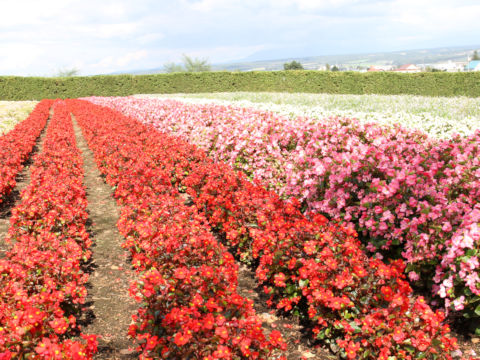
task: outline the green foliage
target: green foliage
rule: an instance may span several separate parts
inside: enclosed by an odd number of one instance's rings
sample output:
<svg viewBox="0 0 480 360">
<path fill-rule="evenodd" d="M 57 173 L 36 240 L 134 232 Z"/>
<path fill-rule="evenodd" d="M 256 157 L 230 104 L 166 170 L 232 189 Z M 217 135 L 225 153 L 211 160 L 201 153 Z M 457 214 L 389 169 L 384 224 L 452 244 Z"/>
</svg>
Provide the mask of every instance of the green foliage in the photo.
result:
<svg viewBox="0 0 480 360">
<path fill-rule="evenodd" d="M 475 50 L 473 54 L 472 60 L 480 60 L 480 57 L 477 50 Z"/>
<path fill-rule="evenodd" d="M 75 68 L 70 68 L 72 69 L 62 69 L 57 72 L 56 76 L 59 77 L 68 77 L 75 76 L 79 75 L 79 69 Z"/>
<path fill-rule="evenodd" d="M 289 63 L 284 63 L 284 70 L 304 70 L 304 68 L 302 64 L 294 60 Z"/>
<path fill-rule="evenodd" d="M 174 63 L 175 62 L 168 62 L 170 63 L 165 63 L 163 67 L 165 72 L 168 73 L 182 72 L 185 71 L 182 65 Z"/>
<path fill-rule="evenodd" d="M 173 62 L 165 63 L 164 66 L 164 71 L 167 73 L 190 72 L 206 72 L 211 71 L 211 66 L 208 60 L 209 59 L 192 58 L 187 55 L 183 54 L 183 67 L 181 64 L 177 64 Z"/>
<path fill-rule="evenodd" d="M 406 74 L 391 72 L 375 72 L 371 73 L 319 71 L 307 70 L 303 71 L 219 72 L 157 74 L 151 75 L 125 75 L 83 76 L 57 78 L 23 77 L 6 76 L 0 77 L 0 100 L 31 100 L 47 98 L 72 98 L 96 95 L 101 96 L 125 96 L 134 94 L 165 93 L 231 92 L 238 91 L 264 92 L 315 93 L 346 94 L 377 94 L 392 95 L 405 94 L 429 96 L 457 96 L 480 97 L 480 72 L 438 72 Z"/>
<path fill-rule="evenodd" d="M 339 71 L 339 69 L 335 64 L 331 69 L 331 71 Z"/>
<path fill-rule="evenodd" d="M 187 72 L 204 72 L 211 71 L 211 66 L 208 60 L 209 59 L 192 58 L 184 54 L 183 57 L 183 61 L 184 67 Z"/>
</svg>

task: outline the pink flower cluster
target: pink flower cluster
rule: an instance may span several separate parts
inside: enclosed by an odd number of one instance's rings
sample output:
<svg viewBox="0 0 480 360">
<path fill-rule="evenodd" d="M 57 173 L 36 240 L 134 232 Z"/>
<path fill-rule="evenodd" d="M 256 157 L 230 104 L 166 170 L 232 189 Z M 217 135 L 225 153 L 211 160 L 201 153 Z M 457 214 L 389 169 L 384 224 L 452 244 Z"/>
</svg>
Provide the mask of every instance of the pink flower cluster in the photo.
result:
<svg viewBox="0 0 480 360">
<path fill-rule="evenodd" d="M 92 102 L 112 107 L 155 127 L 160 131 L 172 133 L 203 148 L 215 161 L 225 161 L 254 178 L 259 179 L 285 197 L 293 196 L 301 199 L 305 210 L 322 213 L 355 224 L 357 230 L 366 237 L 368 250 L 385 250 L 402 255 L 408 264 L 407 269 L 411 280 L 434 281 L 433 292 L 444 300 L 448 309 L 474 314 L 474 308 L 480 297 L 478 241 L 478 200 L 480 196 L 480 131 L 468 137 L 457 136 L 450 140 L 434 140 L 424 134 L 399 127 L 387 127 L 372 123 L 362 124 L 354 119 L 332 118 L 321 121 L 306 118 L 290 119 L 268 112 L 249 109 L 211 105 L 188 105 L 181 102 L 131 98 L 89 98 Z"/>
</svg>

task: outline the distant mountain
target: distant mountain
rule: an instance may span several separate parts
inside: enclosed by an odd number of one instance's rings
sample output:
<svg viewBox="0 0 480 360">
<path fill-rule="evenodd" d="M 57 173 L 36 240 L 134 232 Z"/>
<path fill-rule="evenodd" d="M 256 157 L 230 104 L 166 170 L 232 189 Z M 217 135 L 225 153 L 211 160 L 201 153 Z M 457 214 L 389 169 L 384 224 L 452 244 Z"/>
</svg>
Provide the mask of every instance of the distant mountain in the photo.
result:
<svg viewBox="0 0 480 360">
<path fill-rule="evenodd" d="M 474 50 L 480 50 L 480 45 L 471 45 L 473 46 L 448 47 L 399 51 L 379 53 L 352 54 L 348 55 L 330 55 L 299 57 L 294 57 L 278 59 L 253 61 L 247 59 L 240 61 L 216 64 L 212 64 L 212 70 L 217 71 L 254 71 L 252 70 L 265 71 L 282 70 L 285 62 L 295 60 L 301 63 L 305 69 L 317 69 L 325 64 L 336 65 L 341 68 L 353 69 L 358 68 L 366 68 L 372 65 L 392 65 L 397 66 L 408 63 L 429 65 L 441 63 L 449 61 L 462 61 L 466 62 L 469 56 L 471 56 Z M 151 74 L 164 72 L 162 67 L 152 69 L 136 70 L 114 73 L 117 74 Z M 266 55 L 262 53 L 262 57 Z"/>
</svg>

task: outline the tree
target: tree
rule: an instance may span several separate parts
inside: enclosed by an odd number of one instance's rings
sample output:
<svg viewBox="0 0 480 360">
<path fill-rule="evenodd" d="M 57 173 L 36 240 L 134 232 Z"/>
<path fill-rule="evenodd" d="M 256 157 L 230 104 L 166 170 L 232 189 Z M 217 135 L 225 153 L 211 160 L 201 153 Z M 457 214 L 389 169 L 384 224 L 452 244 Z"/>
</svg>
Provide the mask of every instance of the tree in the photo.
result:
<svg viewBox="0 0 480 360">
<path fill-rule="evenodd" d="M 72 68 L 70 69 L 64 69 L 58 70 L 57 74 L 55 75 L 58 77 L 69 77 L 76 76 L 79 74 L 79 70 L 76 68 Z"/>
<path fill-rule="evenodd" d="M 163 66 L 164 71 L 168 73 L 181 72 L 185 71 L 182 65 L 174 63 L 175 62 L 168 62 L 170 63 L 165 63 Z"/>
<path fill-rule="evenodd" d="M 183 54 L 183 61 L 184 67 L 187 72 L 200 72 L 211 71 L 211 66 L 207 59 L 193 58 L 192 58 L 187 55 Z"/>
<path fill-rule="evenodd" d="M 331 71 L 339 71 L 339 67 L 338 69 L 337 65 L 334 65 L 331 69 Z"/>
<path fill-rule="evenodd" d="M 480 57 L 477 50 L 475 50 L 473 54 L 472 60 L 480 60 Z"/>
<path fill-rule="evenodd" d="M 330 71 L 330 66 L 327 62 L 325 66 L 326 70 L 326 71 Z"/>
<path fill-rule="evenodd" d="M 183 65 L 172 62 L 165 63 L 163 66 L 164 71 L 168 73 L 181 72 L 200 72 L 211 71 L 211 66 L 207 59 L 193 58 L 187 55 L 183 54 Z"/>
<path fill-rule="evenodd" d="M 289 63 L 284 63 L 284 70 L 303 70 L 304 68 L 302 64 L 294 60 Z"/>
</svg>

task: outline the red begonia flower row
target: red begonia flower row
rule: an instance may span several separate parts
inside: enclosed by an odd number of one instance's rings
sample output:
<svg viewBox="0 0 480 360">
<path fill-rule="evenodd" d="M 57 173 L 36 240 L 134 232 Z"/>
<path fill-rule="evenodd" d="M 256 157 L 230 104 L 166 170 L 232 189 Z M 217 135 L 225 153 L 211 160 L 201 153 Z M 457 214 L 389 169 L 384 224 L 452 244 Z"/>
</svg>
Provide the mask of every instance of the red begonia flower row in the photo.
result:
<svg viewBox="0 0 480 360">
<path fill-rule="evenodd" d="M 22 193 L 21 202 L 12 212 L 11 225 L 7 238 L 13 245 L 4 259 L 0 260 L 0 359 L 91 359 L 96 350 L 96 336 L 82 334 L 76 323 L 76 317 L 86 297 L 85 283 L 89 277 L 81 269 L 82 261 L 89 259 L 90 241 L 84 225 L 87 219 L 85 190 L 82 184 L 83 177 L 82 160 L 76 145 L 71 119 L 63 100 L 53 103 L 53 115 L 47 130 L 42 152 L 35 156 L 31 171 L 31 182 Z M 73 340 L 71 336 L 82 336 L 85 341 Z M 42 115 L 48 114 L 47 105 L 43 105 Z"/>
<path fill-rule="evenodd" d="M 103 168 L 109 182 L 117 187 L 116 193 L 121 202 L 132 203 L 136 208 L 126 209 L 119 226 L 128 229 L 129 245 L 136 254 L 155 252 L 151 247 L 160 248 L 162 260 L 176 258 L 176 254 L 189 247 L 189 237 L 182 237 L 167 249 L 162 238 L 170 229 L 156 225 L 148 219 L 174 217 L 189 211 L 180 204 L 170 205 L 166 197 L 161 204 L 151 199 L 165 191 L 158 183 L 167 182 L 190 194 L 198 210 L 205 215 L 211 225 L 223 233 L 229 246 L 235 247 L 241 260 L 258 264 L 257 279 L 271 296 L 270 303 L 284 310 L 302 310 L 301 304 L 307 304 L 307 315 L 314 324 L 314 332 L 317 338 L 338 344 L 347 358 L 388 359 L 389 355 L 405 359 L 424 357 L 435 359 L 450 359 L 450 352 L 456 348 L 456 340 L 450 336 L 448 326 L 441 324 L 445 317 L 441 311 L 433 312 L 421 297 L 415 297 L 403 274 L 404 266 L 401 260 L 387 265 L 377 259 L 370 259 L 364 254 L 354 231 L 328 222 L 320 214 L 309 219 L 302 215 L 295 199 L 285 203 L 275 193 L 266 190 L 259 184 L 250 182 L 242 173 L 236 172 L 227 165 L 213 162 L 201 150 L 177 138 L 155 132 L 152 128 L 107 108 L 78 103 L 78 107 L 84 109 L 85 127 L 90 120 L 90 136 L 106 143 L 110 141 L 111 133 L 115 133 L 115 144 L 109 147 L 99 146 L 97 162 Z M 171 269 L 174 278 L 189 279 L 192 273 L 176 263 Z M 102 122 L 92 120 L 93 113 L 110 126 L 102 134 L 98 129 Z M 174 287 L 169 287 L 169 278 L 158 291 L 175 293 Z M 148 189 L 137 181 L 138 173 L 150 180 Z M 147 264 L 151 256 L 142 256 L 140 264 Z M 131 173 L 119 180 L 119 172 Z M 181 312 L 176 317 L 182 318 L 185 314 Z M 163 171 L 154 176 L 160 167 Z M 150 199 L 144 203 L 142 196 Z M 180 221 L 174 220 L 171 227 Z"/>
<path fill-rule="evenodd" d="M 42 100 L 27 118 L 15 126 L 12 130 L 0 137 L 0 203 L 5 199 L 16 185 L 16 177 L 23 168 L 23 164 L 31 153 L 35 145 L 36 141 L 46 124 L 49 114 L 49 110 L 52 104 L 52 100 Z"/>
<path fill-rule="evenodd" d="M 118 223 L 119 230 L 126 238 L 125 247 L 131 251 L 134 265 L 139 274 L 139 280 L 132 285 L 131 294 L 141 305 L 128 334 L 140 341 L 138 349 L 143 359 L 163 358 L 174 359 L 261 359 L 274 358 L 276 349 L 285 349 L 285 344 L 278 331 L 272 331 L 268 339 L 263 333 L 260 320 L 256 315 L 251 301 L 240 296 L 237 292 L 237 267 L 232 256 L 212 235 L 206 219 L 198 213 L 195 207 L 185 205 L 182 196 L 172 185 L 171 174 L 155 162 L 150 155 L 152 149 L 145 142 L 150 138 L 161 142 L 162 134 L 147 129 L 142 125 L 111 110 L 97 106 L 85 101 L 73 100 L 67 103 L 74 114 L 95 157 L 97 164 L 111 186 L 115 188 L 115 196 L 121 208 L 121 217 Z"/>
</svg>

